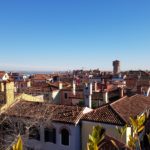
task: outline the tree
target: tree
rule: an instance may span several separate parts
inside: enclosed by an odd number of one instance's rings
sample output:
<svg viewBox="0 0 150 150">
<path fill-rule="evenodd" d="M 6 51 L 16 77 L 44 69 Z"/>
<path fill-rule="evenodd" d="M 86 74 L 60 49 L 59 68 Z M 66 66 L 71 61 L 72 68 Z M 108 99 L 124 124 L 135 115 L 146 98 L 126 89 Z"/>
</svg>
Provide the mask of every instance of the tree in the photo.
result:
<svg viewBox="0 0 150 150">
<path fill-rule="evenodd" d="M 113 149 L 115 148 L 117 150 L 119 149 L 117 145 L 113 139 L 110 139 L 106 141 L 105 140 L 106 137 L 105 130 L 103 127 L 99 126 L 94 126 L 96 127 L 93 127 L 92 133 L 93 134 L 89 135 L 89 140 L 87 145 L 87 149 L 90 150 L 99 150 L 103 149 L 103 146 L 104 148 L 107 144 L 110 145 L 110 143 L 113 147 Z"/>
<path fill-rule="evenodd" d="M 89 135 L 89 141 L 87 145 L 88 149 L 89 150 L 98 150 L 99 149 L 98 144 L 99 146 L 99 142 L 100 144 L 105 137 L 105 129 L 103 127 L 99 126 L 95 126 L 94 128 L 93 126 L 93 130 L 91 135 Z"/>
<path fill-rule="evenodd" d="M 130 119 L 130 124 L 133 130 L 133 135 L 131 136 L 130 134 L 129 139 L 128 146 L 133 150 L 138 149 L 142 150 L 142 148 L 141 141 L 144 140 L 142 141 L 146 140 L 144 138 L 144 134 L 141 134 L 144 132 L 145 128 L 145 124 L 149 116 L 149 111 L 145 110 L 147 111 L 142 115 L 139 117 L 134 118 L 132 117 L 128 118 Z M 127 127 L 127 125 L 124 126 L 124 127 L 120 129 L 121 128 L 116 127 L 118 131 L 118 132 L 121 136 L 121 140 L 123 136 L 126 131 Z M 147 134 L 146 132 L 146 137 L 148 140 L 150 144 L 150 134 Z"/>
<path fill-rule="evenodd" d="M 146 116 L 144 115 L 143 115 L 139 117 L 134 119 L 135 118 L 130 117 L 130 122 L 132 126 L 133 130 L 133 136 L 134 137 L 130 136 L 129 144 L 128 142 L 129 147 L 132 147 L 130 148 L 135 149 L 136 145 L 136 143 L 137 143 L 140 150 L 142 150 L 141 144 L 141 140 L 139 135 L 141 131 L 142 132 L 143 131 L 145 127 L 144 124 L 146 120 Z"/>
<path fill-rule="evenodd" d="M 49 109 L 48 105 L 45 105 L 45 109 L 35 117 L 24 117 L 20 114 L 23 114 L 23 107 L 25 107 L 27 106 L 22 104 L 24 103 L 20 103 L 20 105 L 16 105 L 15 109 L 17 109 L 17 115 L 15 116 L 11 116 L 11 114 L 13 110 L 9 109 L 7 114 L 7 110 L 1 113 L 0 111 L 0 150 L 7 150 L 11 149 L 11 146 L 12 148 L 15 142 L 16 144 L 16 138 L 17 140 L 19 136 L 20 137 L 23 139 L 23 147 L 27 147 L 26 142 L 29 138 L 29 133 L 31 133 L 32 134 L 30 129 L 33 127 L 37 127 L 37 128 L 42 125 L 43 126 L 50 126 L 51 124 L 51 118 L 52 112 L 51 115 L 47 115 L 47 113 L 49 110 Z M 40 109 L 40 107 L 39 107 L 36 109 Z M 41 105 L 39 104 L 37 103 L 37 105 Z M 32 104 L 35 105 L 36 108 L 36 104 Z M 33 111 L 31 110 L 30 110 L 28 111 Z"/>
<path fill-rule="evenodd" d="M 121 142 L 123 137 L 123 136 L 125 133 L 127 129 L 127 125 L 123 126 L 125 127 L 119 128 L 117 125 L 116 128 L 121 137 Z"/>
</svg>

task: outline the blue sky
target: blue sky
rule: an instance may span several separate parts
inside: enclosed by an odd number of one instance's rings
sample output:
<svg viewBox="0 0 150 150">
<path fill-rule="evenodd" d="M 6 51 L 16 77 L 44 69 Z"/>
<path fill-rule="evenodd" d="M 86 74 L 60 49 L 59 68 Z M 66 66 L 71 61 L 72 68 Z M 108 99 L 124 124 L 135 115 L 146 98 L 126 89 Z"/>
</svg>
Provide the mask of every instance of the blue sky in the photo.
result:
<svg viewBox="0 0 150 150">
<path fill-rule="evenodd" d="M 118 58 L 121 62 L 121 70 L 136 69 L 149 69 L 150 59 L 150 8 L 150 0 L 1 0 L 0 3 L 0 70 L 59 70 L 80 69 L 83 67 L 87 69 L 99 68 L 103 70 L 112 70 L 112 61 Z"/>
</svg>

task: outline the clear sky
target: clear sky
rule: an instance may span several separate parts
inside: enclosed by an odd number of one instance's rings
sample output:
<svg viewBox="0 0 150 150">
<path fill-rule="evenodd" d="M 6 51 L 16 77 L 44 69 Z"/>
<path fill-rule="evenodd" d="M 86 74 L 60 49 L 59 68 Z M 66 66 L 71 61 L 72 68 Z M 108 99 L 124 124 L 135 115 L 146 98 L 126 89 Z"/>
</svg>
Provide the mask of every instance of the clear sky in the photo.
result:
<svg viewBox="0 0 150 150">
<path fill-rule="evenodd" d="M 0 69 L 5 70 L 9 69 L 13 70 L 58 70 L 79 69 L 83 68 L 88 69 L 99 68 L 103 70 L 112 70 L 112 61 L 118 58 L 121 62 L 121 70 L 134 69 L 150 69 L 149 64 L 150 66 L 150 0 L 0 0 Z"/>
</svg>

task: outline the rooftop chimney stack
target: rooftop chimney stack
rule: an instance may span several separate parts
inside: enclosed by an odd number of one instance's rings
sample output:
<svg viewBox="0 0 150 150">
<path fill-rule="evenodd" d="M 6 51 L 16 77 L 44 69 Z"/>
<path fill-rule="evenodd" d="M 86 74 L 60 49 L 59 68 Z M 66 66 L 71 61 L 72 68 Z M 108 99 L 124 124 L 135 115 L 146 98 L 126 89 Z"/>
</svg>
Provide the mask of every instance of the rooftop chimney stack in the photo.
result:
<svg viewBox="0 0 150 150">
<path fill-rule="evenodd" d="M 137 92 L 138 94 L 142 94 L 143 92 L 143 87 L 141 86 L 137 86 Z"/>
<path fill-rule="evenodd" d="M 150 86 L 147 91 L 146 96 L 149 96 L 150 92 Z"/>
<path fill-rule="evenodd" d="M 105 103 L 109 103 L 108 95 L 108 91 L 106 90 L 104 90 L 103 93 L 103 100 Z"/>
<path fill-rule="evenodd" d="M 74 79 L 73 82 L 73 86 L 72 90 L 74 97 L 76 94 L 76 84 Z"/>
<path fill-rule="evenodd" d="M 121 99 L 124 95 L 124 90 L 121 86 L 121 88 L 119 88 L 120 96 Z"/>
<path fill-rule="evenodd" d="M 92 83 L 91 81 L 88 85 L 89 89 L 89 95 L 92 95 Z"/>
<path fill-rule="evenodd" d="M 85 106 L 90 107 L 88 108 L 92 108 L 92 84 L 90 81 L 90 83 L 85 85 L 84 90 L 84 96 Z"/>
<path fill-rule="evenodd" d="M 59 89 L 60 91 L 63 87 L 62 83 L 63 82 L 59 81 Z"/>
<path fill-rule="evenodd" d="M 4 92 L 4 83 L 2 82 L 0 82 L 0 92 Z"/>
<path fill-rule="evenodd" d="M 98 88 L 96 80 L 94 83 L 94 88 L 95 92 L 98 92 Z"/>
</svg>

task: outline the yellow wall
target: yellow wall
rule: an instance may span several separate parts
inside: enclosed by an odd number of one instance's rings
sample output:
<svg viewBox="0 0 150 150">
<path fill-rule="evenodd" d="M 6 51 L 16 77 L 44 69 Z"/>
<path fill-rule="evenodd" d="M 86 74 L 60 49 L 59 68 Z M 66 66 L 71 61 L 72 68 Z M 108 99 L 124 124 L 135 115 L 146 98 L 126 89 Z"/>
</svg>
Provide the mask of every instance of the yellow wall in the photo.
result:
<svg viewBox="0 0 150 150">
<path fill-rule="evenodd" d="M 4 83 L 1 82 L 0 85 L 0 92 L 4 92 Z"/>
<path fill-rule="evenodd" d="M 22 94 L 18 96 L 14 99 L 17 100 L 21 100 L 22 99 L 23 100 L 37 102 L 44 102 L 44 100 L 33 96 L 31 95 L 26 94 Z"/>
<path fill-rule="evenodd" d="M 0 94 L 1 96 L 0 97 L 3 98 L 4 102 L 3 104 L 5 104 L 0 108 L 1 112 L 3 109 L 7 109 L 9 106 L 15 102 L 14 97 L 14 82 L 1 82 L 1 90 Z"/>
<path fill-rule="evenodd" d="M 8 82 L 7 84 L 6 82 L 5 89 L 5 95 L 6 93 L 5 97 L 6 95 L 6 101 L 8 105 L 12 104 L 14 101 L 14 82 Z"/>
</svg>

